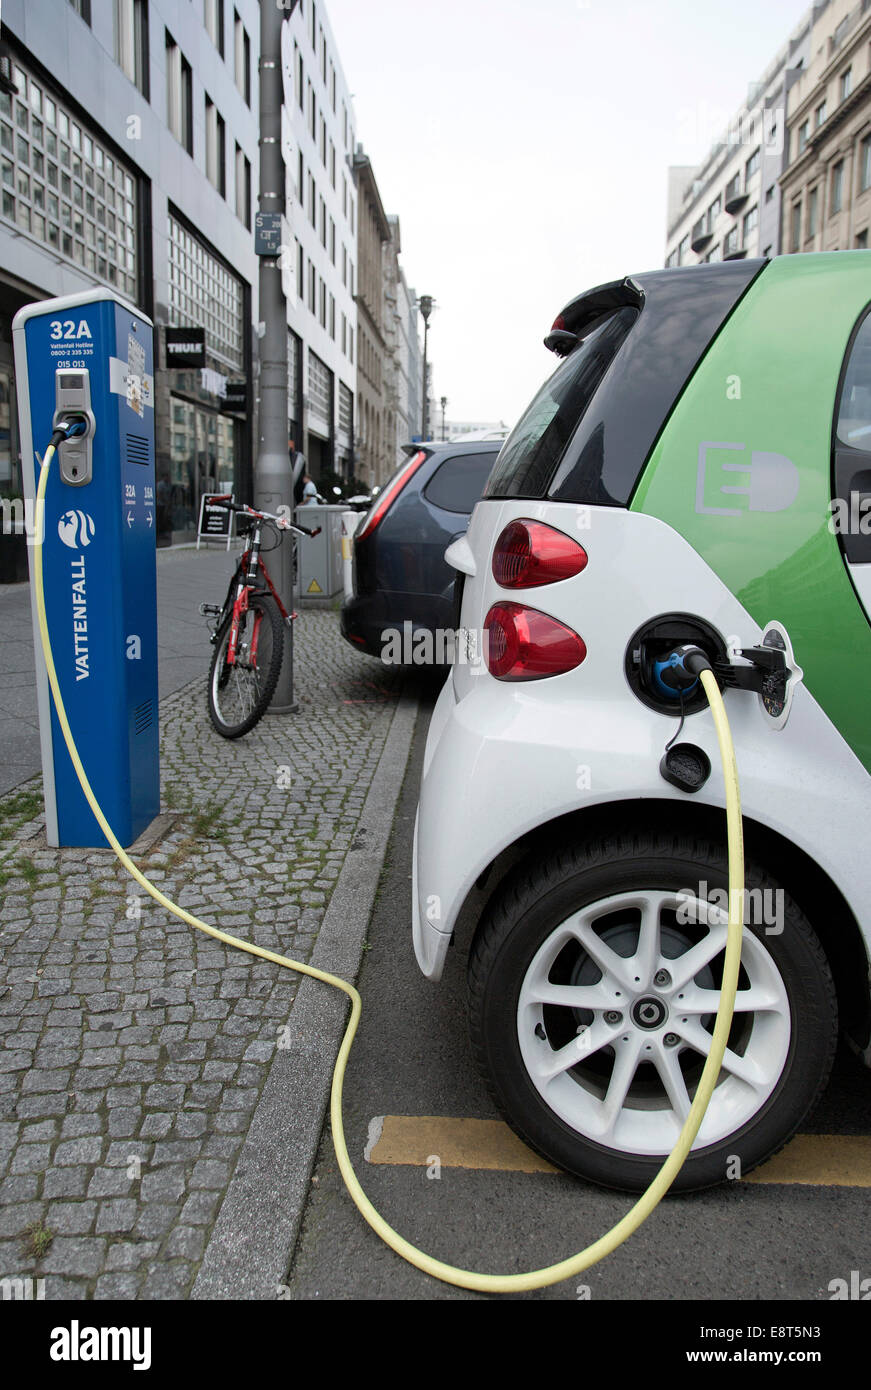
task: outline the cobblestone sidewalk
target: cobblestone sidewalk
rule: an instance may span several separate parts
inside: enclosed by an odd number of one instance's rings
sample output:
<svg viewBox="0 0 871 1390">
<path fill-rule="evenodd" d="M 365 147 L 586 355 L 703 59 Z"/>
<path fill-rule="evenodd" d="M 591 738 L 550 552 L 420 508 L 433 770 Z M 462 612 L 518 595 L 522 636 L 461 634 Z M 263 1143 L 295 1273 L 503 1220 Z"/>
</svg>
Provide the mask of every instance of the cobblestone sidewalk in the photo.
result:
<svg viewBox="0 0 871 1390">
<path fill-rule="evenodd" d="M 32 1276 L 44 1298 L 185 1298 L 189 1293 L 296 994 L 298 980 L 291 973 L 227 948 L 169 916 L 131 881 L 109 851 L 46 850 L 38 780 L 0 798 L 0 1279 Z M 267 717 L 244 739 L 230 743 L 214 734 L 206 711 L 204 678 L 169 696 L 161 705 L 163 809 L 177 818 L 140 865 L 168 895 L 206 920 L 271 949 L 308 959 L 337 878 L 360 827 L 360 814 L 400 696 L 401 675 L 355 654 L 339 637 L 336 614 L 305 611 L 296 624 L 296 692 L 301 712 L 292 718 Z M 203 638 L 203 672 L 211 649 Z"/>
</svg>

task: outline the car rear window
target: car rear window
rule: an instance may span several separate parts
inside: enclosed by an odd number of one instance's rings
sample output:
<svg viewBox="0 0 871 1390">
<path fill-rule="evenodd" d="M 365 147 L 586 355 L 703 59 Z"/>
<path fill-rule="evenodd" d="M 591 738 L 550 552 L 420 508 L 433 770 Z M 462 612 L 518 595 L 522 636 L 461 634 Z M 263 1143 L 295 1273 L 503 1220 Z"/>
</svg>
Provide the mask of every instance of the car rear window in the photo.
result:
<svg viewBox="0 0 871 1390">
<path fill-rule="evenodd" d="M 549 497 L 558 501 L 617 506 L 628 506 L 651 452 L 686 383 L 720 329 L 767 262 L 757 259 L 655 271 L 631 277 L 633 285 L 643 293 L 642 310 L 623 308 L 593 328 L 548 381 L 504 447 L 488 485 L 486 496 Z M 553 405 L 555 392 L 567 394 L 565 404 Z"/>
<path fill-rule="evenodd" d="M 638 316 L 638 309 L 626 307 L 604 316 L 588 330 L 584 338 L 545 383 L 504 444 L 487 487 L 487 497 L 543 496 L 572 436 L 614 357 Z"/>
<path fill-rule="evenodd" d="M 478 452 L 453 455 L 445 459 L 424 489 L 424 495 L 432 504 L 450 512 L 470 514 L 481 495 L 499 450 L 490 452 Z"/>
</svg>

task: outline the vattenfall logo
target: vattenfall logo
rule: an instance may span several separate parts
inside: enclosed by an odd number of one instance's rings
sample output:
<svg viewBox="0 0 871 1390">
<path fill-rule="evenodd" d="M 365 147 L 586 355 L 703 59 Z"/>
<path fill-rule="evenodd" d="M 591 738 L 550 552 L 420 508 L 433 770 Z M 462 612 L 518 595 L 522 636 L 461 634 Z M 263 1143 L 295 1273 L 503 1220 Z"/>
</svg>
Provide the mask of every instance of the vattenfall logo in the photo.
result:
<svg viewBox="0 0 871 1390">
<path fill-rule="evenodd" d="M 52 1329 L 51 1335 L 50 1358 L 55 1361 L 120 1361 L 133 1362 L 133 1370 L 148 1370 L 151 1366 L 151 1327 L 105 1327 L 81 1326 L 78 1320 L 72 1320 L 68 1327 L 58 1326 Z"/>
<path fill-rule="evenodd" d="M 66 546 L 72 549 L 82 549 L 89 545 L 95 534 L 95 523 L 89 515 L 80 510 L 70 510 L 63 515 L 58 524 L 58 533 L 61 540 Z"/>
</svg>

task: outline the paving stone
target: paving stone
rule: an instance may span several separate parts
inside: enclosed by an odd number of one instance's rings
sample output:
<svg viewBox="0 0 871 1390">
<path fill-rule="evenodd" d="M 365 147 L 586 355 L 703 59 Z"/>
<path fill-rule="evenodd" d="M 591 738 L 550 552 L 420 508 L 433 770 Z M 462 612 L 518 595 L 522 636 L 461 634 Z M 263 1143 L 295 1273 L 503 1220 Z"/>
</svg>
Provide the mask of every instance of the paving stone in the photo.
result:
<svg viewBox="0 0 871 1390">
<path fill-rule="evenodd" d="M 40 871 L 35 888 L 24 876 L 7 881 L 0 904 L 0 1165 L 0 1211 L 18 1216 L 34 1210 L 57 1223 L 46 1261 L 47 1298 L 187 1298 L 273 1059 L 279 1030 L 289 1022 L 299 982 L 272 964 L 244 957 L 171 917 L 137 890 L 108 851 L 40 850 L 25 851 Z M 360 826 L 360 812 L 388 732 L 402 673 L 368 663 L 342 641 L 334 613 L 304 612 L 296 634 L 296 681 L 304 712 L 306 737 L 289 745 L 282 722 L 264 720 L 253 736 L 227 749 L 233 776 L 216 760 L 214 737 L 198 680 L 160 702 L 163 791 L 186 810 L 146 862 L 156 883 L 204 917 L 291 956 L 311 956 L 332 888 Z M 0 1268 L 15 1270 L 22 1256 L 18 1230 L 0 1238 Z M 212 815 L 221 834 L 190 844 L 195 815 Z M 385 698 L 364 702 L 359 702 L 359 681 L 382 688 Z M 292 792 L 275 787 L 275 768 L 291 767 Z M 126 1176 L 131 1154 L 142 1162 L 139 1179 Z M 131 898 L 140 898 L 139 920 L 125 917 Z M 289 891 L 292 871 L 300 892 Z"/>
</svg>

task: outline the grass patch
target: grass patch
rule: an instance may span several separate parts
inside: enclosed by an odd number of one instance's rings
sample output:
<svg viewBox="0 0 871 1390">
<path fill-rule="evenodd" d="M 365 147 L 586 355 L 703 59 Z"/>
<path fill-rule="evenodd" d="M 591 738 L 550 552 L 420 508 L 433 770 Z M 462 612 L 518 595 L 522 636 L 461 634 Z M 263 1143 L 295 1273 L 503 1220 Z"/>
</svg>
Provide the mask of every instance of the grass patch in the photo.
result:
<svg viewBox="0 0 871 1390">
<path fill-rule="evenodd" d="M 7 836 L 34 819 L 43 809 L 43 800 L 40 783 L 40 790 L 19 790 L 11 793 L 0 801 L 0 830 Z"/>
<path fill-rule="evenodd" d="M 26 880 L 31 887 L 35 887 L 38 883 L 39 877 L 39 871 L 30 859 L 23 856 L 16 861 L 16 867 L 21 876 Z"/>
<path fill-rule="evenodd" d="M 54 1233 L 44 1225 L 44 1220 L 40 1220 L 29 1223 L 25 1229 L 24 1242 L 26 1254 L 38 1260 L 46 1254 L 54 1239 Z"/>
</svg>

